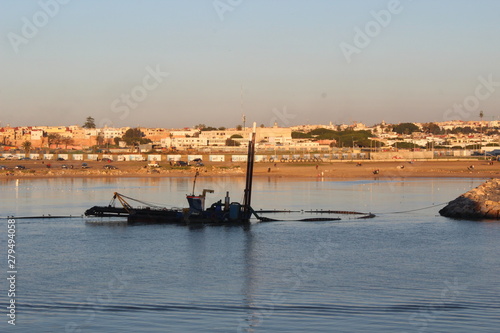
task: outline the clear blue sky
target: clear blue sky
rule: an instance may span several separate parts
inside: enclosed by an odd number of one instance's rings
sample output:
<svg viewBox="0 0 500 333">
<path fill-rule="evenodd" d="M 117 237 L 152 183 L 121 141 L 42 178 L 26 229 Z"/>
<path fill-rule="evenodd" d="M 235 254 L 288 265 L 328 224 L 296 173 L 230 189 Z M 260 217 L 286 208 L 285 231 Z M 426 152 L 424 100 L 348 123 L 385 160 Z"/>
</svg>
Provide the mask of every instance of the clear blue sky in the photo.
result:
<svg viewBox="0 0 500 333">
<path fill-rule="evenodd" d="M 98 125 L 165 127 L 188 127 L 198 124 L 233 127 L 241 123 L 242 113 L 246 115 L 247 123 L 270 124 L 275 120 L 282 126 L 310 123 L 339 123 L 418 122 L 478 119 L 479 109 L 484 111 L 486 120 L 500 117 L 500 0 L 413 0 L 390 1 L 304 0 L 145 0 L 58 0 L 67 3 L 54 6 L 57 0 L 24 1 L 0 0 L 0 126 L 55 125 L 83 124 L 87 116 L 94 116 Z M 480 88 L 481 98 L 478 105 L 473 104 L 480 76 L 499 84 Z M 367 26 L 372 28 L 368 46 L 355 41 L 357 28 L 364 32 Z M 471 106 L 464 112 L 448 111 L 455 104 L 463 104 L 468 97 Z M 383 27 L 372 14 L 383 10 L 391 16 L 382 16 Z M 357 53 L 345 56 L 345 44 L 357 48 Z M 150 71 L 159 71 L 154 79 Z"/>
</svg>

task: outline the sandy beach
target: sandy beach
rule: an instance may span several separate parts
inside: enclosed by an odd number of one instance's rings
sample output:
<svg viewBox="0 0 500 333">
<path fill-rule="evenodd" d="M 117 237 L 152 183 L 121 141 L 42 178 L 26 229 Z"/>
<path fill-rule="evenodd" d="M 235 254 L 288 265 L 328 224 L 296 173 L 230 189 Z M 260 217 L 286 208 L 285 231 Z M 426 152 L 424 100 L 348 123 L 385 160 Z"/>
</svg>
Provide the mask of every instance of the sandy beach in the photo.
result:
<svg viewBox="0 0 500 333">
<path fill-rule="evenodd" d="M 255 177 L 284 177 L 292 179 L 308 179 L 317 178 L 340 179 L 370 179 L 377 178 L 381 179 L 423 177 L 450 177 L 491 178 L 500 177 L 500 162 L 490 163 L 484 160 L 448 161 L 441 160 L 421 161 L 360 161 L 360 165 L 355 161 L 343 161 L 310 163 L 273 163 L 263 162 L 255 163 L 254 172 Z M 189 177 L 194 175 L 197 170 L 201 176 L 245 176 L 246 163 L 217 162 L 207 163 L 202 167 L 174 167 L 165 162 L 158 168 L 147 167 L 147 162 L 114 162 L 110 164 L 118 169 L 107 169 L 103 167 L 110 163 L 93 161 L 87 163 L 89 167 L 85 169 L 81 169 L 81 162 L 55 161 L 37 161 L 31 160 L 25 161 L 3 160 L 0 164 L 8 168 L 0 171 L 0 179 L 55 177 Z M 27 168 L 23 170 L 14 169 L 18 165 L 22 165 Z M 69 168 L 63 168 L 64 164 Z M 50 163 L 50 168 L 46 167 Z"/>
</svg>

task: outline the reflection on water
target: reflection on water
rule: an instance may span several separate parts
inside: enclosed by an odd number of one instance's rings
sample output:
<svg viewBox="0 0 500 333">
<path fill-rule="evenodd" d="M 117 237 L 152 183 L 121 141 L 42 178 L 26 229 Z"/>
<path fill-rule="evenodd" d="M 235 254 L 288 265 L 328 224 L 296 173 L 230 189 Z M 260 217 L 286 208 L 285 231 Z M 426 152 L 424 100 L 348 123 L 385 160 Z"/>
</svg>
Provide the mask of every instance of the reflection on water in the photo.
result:
<svg viewBox="0 0 500 333">
<path fill-rule="evenodd" d="M 17 232 L 22 270 L 19 301 L 19 327 L 20 331 L 63 332 L 68 327 L 85 332 L 271 332 L 275 331 L 296 332 L 425 332 L 494 332 L 500 324 L 498 307 L 500 263 L 500 224 L 450 220 L 436 215 L 438 208 L 401 214 L 382 214 L 388 212 L 409 210 L 448 201 L 483 181 L 466 179 L 383 181 L 376 180 L 291 182 L 267 177 L 254 180 L 255 208 L 330 209 L 360 210 L 381 213 L 375 219 L 328 222 L 295 222 L 255 223 L 248 227 L 181 227 L 174 225 L 146 225 L 130 226 L 116 219 L 104 219 L 19 220 Z M 149 201 L 185 205 L 183 196 L 191 191 L 192 178 L 65 179 L 13 180 L 1 183 L 2 215 L 80 214 L 90 206 L 108 203 L 114 191 Z M 200 178 L 197 189 L 212 188 L 217 191 L 209 199 L 218 200 L 229 190 L 234 201 L 241 199 L 243 182 L 239 178 Z M 118 279 L 127 285 L 109 283 Z"/>
<path fill-rule="evenodd" d="M 285 209 L 306 210 L 313 209 L 358 211 L 382 213 L 415 208 L 414 202 L 423 202 L 423 207 L 450 201 L 459 195 L 482 183 L 481 179 L 441 179 L 334 181 L 289 182 L 281 178 L 265 177 L 254 179 L 253 194 L 253 205 L 255 209 Z M 30 179 L 1 179 L 2 190 L 0 197 L 5 206 L 2 215 L 41 215 L 45 214 L 78 215 L 91 206 L 108 204 L 115 191 L 134 198 L 161 204 L 167 207 L 186 207 L 185 195 L 192 193 L 193 177 L 173 177 L 171 178 L 64 178 Z M 241 201 L 243 197 L 244 180 L 239 177 L 198 177 L 195 192 L 200 193 L 205 188 L 214 190 L 215 194 L 209 194 L 206 200 L 210 203 L 222 199 L 229 190 L 232 201 Z"/>
</svg>

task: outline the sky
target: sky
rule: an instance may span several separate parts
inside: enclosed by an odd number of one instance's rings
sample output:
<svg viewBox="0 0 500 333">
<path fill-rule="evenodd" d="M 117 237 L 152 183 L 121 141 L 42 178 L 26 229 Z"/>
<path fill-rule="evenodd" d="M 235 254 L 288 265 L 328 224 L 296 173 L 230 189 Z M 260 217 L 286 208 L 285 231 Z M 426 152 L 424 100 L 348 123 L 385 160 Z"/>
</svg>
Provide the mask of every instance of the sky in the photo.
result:
<svg viewBox="0 0 500 333">
<path fill-rule="evenodd" d="M 381 122 L 435 122 L 453 120 L 479 120 L 479 112 L 484 111 L 484 120 L 500 119 L 500 1 L 494 0 L 229 0 L 50 0 L 29 1 L 0 0 L 0 126 L 83 125 L 87 116 L 92 116 L 99 127 L 143 126 L 148 127 L 180 128 L 198 125 L 233 127 L 243 124 L 243 114 L 247 126 L 253 123 L 286 127 L 304 124 L 348 124 L 359 122 L 371 125 Z"/>
</svg>

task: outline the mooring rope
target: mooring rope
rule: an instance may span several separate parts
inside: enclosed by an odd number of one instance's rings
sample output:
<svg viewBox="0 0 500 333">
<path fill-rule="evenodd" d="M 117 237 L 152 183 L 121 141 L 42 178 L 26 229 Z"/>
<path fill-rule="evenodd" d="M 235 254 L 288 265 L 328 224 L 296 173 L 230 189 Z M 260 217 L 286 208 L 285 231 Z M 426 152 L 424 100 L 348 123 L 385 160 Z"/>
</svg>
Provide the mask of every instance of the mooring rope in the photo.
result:
<svg viewBox="0 0 500 333">
<path fill-rule="evenodd" d="M 375 213 L 373 214 L 380 215 L 399 214 L 412 212 L 417 211 L 419 211 L 429 209 L 440 206 L 448 204 L 450 202 L 443 202 L 445 203 L 433 204 L 433 205 L 421 208 L 409 210 L 403 211 L 389 212 L 379 213 Z"/>
</svg>

